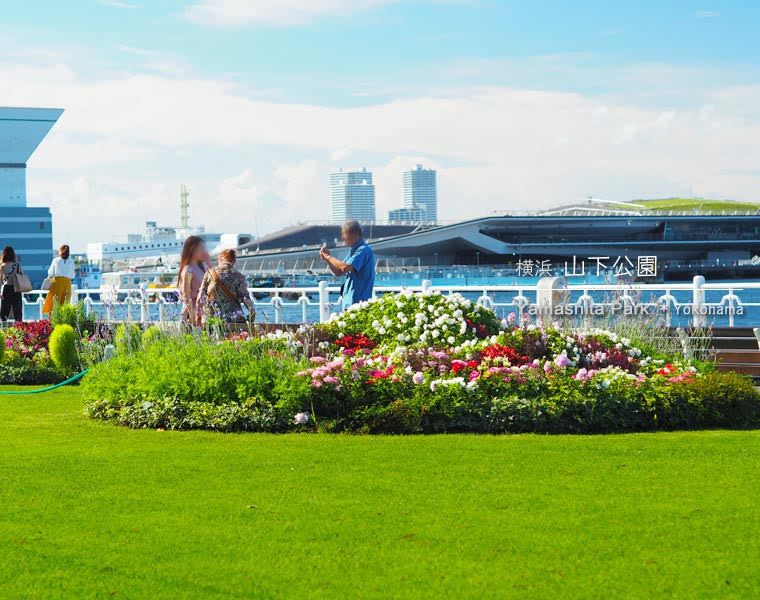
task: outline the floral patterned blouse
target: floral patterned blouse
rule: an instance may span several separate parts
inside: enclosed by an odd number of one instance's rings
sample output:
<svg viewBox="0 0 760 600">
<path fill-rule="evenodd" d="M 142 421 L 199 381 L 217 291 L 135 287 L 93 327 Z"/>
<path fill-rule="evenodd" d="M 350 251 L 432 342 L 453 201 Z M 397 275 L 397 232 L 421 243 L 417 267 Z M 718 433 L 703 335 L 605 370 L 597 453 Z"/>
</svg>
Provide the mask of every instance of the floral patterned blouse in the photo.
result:
<svg viewBox="0 0 760 600">
<path fill-rule="evenodd" d="M 254 309 L 248 293 L 245 276 L 228 263 L 221 263 L 220 265 L 206 272 L 201 283 L 198 299 L 198 310 L 209 316 L 217 316 L 228 322 L 244 320 L 241 304 L 245 305 L 253 315 Z M 235 297 L 239 301 L 235 302 L 219 289 L 213 274 L 214 270 L 218 275 L 220 280 Z"/>
</svg>

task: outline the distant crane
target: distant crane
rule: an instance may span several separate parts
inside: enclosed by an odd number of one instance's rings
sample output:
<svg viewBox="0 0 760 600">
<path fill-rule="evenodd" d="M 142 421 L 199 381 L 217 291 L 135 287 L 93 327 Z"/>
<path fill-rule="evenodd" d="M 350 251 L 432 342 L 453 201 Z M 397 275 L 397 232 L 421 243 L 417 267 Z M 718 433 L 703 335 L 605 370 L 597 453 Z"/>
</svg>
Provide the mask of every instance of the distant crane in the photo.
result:
<svg viewBox="0 0 760 600">
<path fill-rule="evenodd" d="M 180 192 L 181 204 L 180 202 L 181 214 L 180 224 L 181 222 L 181 228 L 186 229 L 189 227 L 189 211 L 188 213 L 189 205 L 188 199 L 189 193 L 187 188 L 183 183 L 181 186 Z"/>
</svg>

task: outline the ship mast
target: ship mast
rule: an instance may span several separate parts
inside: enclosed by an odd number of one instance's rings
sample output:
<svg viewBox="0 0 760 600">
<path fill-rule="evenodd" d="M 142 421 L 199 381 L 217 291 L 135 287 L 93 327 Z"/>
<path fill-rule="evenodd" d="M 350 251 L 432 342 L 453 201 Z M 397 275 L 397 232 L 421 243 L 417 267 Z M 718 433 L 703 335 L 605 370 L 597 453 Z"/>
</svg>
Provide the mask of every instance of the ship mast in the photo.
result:
<svg viewBox="0 0 760 600">
<path fill-rule="evenodd" d="M 189 226 L 189 215 L 188 211 L 189 205 L 188 199 L 189 193 L 187 188 L 183 183 L 181 186 L 180 195 L 181 201 L 180 205 L 181 211 L 181 228 L 186 230 Z"/>
</svg>

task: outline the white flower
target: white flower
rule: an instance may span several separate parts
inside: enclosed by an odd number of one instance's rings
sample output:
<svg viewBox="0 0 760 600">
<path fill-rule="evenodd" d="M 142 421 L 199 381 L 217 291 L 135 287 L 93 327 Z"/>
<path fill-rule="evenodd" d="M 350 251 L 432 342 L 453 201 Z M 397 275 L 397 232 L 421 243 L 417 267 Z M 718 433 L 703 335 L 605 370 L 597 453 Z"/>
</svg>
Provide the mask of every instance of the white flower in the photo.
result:
<svg viewBox="0 0 760 600">
<path fill-rule="evenodd" d="M 403 333 L 399 333 L 397 336 L 397 340 L 400 342 L 403 342 L 405 339 L 405 337 Z"/>
<path fill-rule="evenodd" d="M 447 339 L 447 341 L 448 343 L 453 345 L 455 343 L 455 339 L 454 336 L 449 336 Z"/>
<path fill-rule="evenodd" d="M 300 425 L 304 425 L 309 422 L 310 418 L 310 414 L 307 410 L 307 412 L 300 412 L 295 415 L 294 419 L 295 423 Z"/>
</svg>

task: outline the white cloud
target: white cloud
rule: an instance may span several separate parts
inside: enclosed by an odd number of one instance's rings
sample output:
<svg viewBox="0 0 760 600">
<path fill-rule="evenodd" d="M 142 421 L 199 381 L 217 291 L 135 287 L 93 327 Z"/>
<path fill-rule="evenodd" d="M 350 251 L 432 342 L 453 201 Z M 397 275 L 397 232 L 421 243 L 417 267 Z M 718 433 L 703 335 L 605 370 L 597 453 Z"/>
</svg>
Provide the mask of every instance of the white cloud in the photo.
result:
<svg viewBox="0 0 760 600">
<path fill-rule="evenodd" d="M 108 6 L 116 8 L 125 9 L 135 9 L 139 8 L 138 5 L 130 3 L 117 0 L 97 0 L 101 5 Z"/>
<path fill-rule="evenodd" d="M 132 54 L 140 56 L 154 56 L 159 54 L 157 51 L 148 49 L 135 47 L 121 44 L 114 44 L 113 47 L 115 49 L 125 53 Z"/>
<path fill-rule="evenodd" d="M 102 79 L 85 78 L 69 65 L 30 66 L 16 60 L 0 64 L 0 80 L 6 83 L 3 101 L 10 105 L 59 106 L 67 110 L 29 162 L 28 192 L 33 203 L 53 207 L 57 242 L 69 237 L 78 245 L 135 229 L 148 219 L 176 223 L 179 183 L 187 183 L 191 189 L 191 217 L 195 223 L 226 230 L 268 231 L 294 221 L 326 219 L 329 208 L 328 174 L 338 160 L 365 165 L 375 172 L 379 217 L 400 204 L 401 171 L 418 162 L 438 169 L 442 220 L 476 217 L 492 210 L 530 209 L 579 198 L 589 193 L 615 200 L 686 193 L 756 201 L 760 182 L 756 161 L 756 140 L 760 138 L 760 86 L 725 87 L 696 93 L 692 104 L 666 109 L 637 104 L 629 98 L 597 98 L 574 93 L 492 87 L 448 90 L 439 96 L 420 96 L 362 107 L 340 108 L 260 100 L 226 81 L 157 75 L 121 74 Z"/>
<path fill-rule="evenodd" d="M 716 11 L 712 10 L 697 10 L 694 15 L 698 18 L 712 18 L 719 17 L 720 13 Z"/>
<path fill-rule="evenodd" d="M 254 24 L 292 25 L 308 23 L 323 16 L 342 16 L 383 4 L 394 2 L 397 0 L 201 0 L 185 9 L 185 17 L 196 23 L 225 27 Z"/>
</svg>

